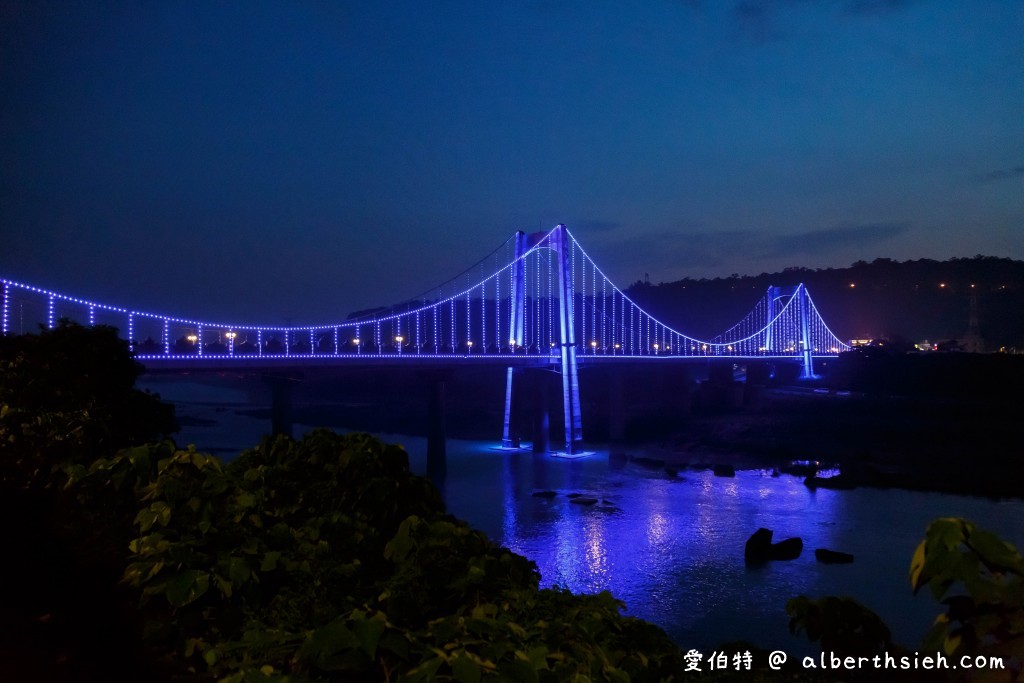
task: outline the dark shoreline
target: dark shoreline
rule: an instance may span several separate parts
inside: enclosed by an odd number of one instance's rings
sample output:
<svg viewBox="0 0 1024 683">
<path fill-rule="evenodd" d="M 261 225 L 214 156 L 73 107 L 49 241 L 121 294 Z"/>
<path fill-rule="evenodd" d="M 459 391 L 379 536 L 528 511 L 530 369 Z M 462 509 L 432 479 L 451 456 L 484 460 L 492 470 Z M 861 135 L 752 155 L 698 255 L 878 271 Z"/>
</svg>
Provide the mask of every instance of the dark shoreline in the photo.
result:
<svg viewBox="0 0 1024 683">
<path fill-rule="evenodd" d="M 672 412 L 645 412 L 628 425 L 626 442 L 610 445 L 612 452 L 652 469 L 666 469 L 669 473 L 689 469 L 783 470 L 794 461 L 817 461 L 824 468 L 838 467 L 839 478 L 810 480 L 807 485 L 830 488 L 876 487 L 926 491 L 999 498 L 1024 498 L 1021 469 L 1023 453 L 1014 454 L 1014 444 L 1021 444 L 1020 407 L 999 402 L 965 400 L 801 394 L 765 389 L 756 408 L 708 409 L 694 406 Z M 293 418 L 298 423 L 392 434 L 426 435 L 426 416 L 420 402 L 367 400 L 356 403 L 319 401 L 296 405 Z M 448 407 L 447 436 L 470 440 L 495 440 L 500 434 L 500 416 L 496 410 L 485 411 L 479 402 L 454 402 Z M 585 422 L 598 437 L 607 430 L 606 419 L 592 414 Z M 238 413 L 269 420 L 269 409 L 252 409 Z"/>
</svg>

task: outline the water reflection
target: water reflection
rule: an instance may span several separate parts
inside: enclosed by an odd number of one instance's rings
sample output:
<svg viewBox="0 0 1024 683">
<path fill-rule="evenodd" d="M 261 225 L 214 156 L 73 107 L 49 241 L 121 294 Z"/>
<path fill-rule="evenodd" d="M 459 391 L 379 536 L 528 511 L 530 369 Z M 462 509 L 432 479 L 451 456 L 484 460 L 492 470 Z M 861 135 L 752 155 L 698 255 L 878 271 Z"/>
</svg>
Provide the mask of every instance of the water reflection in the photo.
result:
<svg viewBox="0 0 1024 683">
<path fill-rule="evenodd" d="M 628 613 L 655 621 L 683 647 L 710 648 L 728 640 L 747 639 L 769 649 L 808 650 L 809 646 L 788 636 L 785 601 L 798 594 L 854 596 L 881 614 L 893 629 L 896 640 L 915 647 L 940 609 L 926 594 L 914 599 L 906 580 L 911 553 L 931 520 L 944 516 L 964 516 L 1020 545 L 1024 539 L 1024 503 L 902 491 L 807 489 L 799 478 L 741 471 L 733 478 L 715 477 L 711 471 L 685 471 L 676 479 L 603 454 L 571 462 L 523 452 L 492 451 L 495 444 L 449 440 L 444 493 L 449 511 L 487 533 L 492 539 L 538 563 L 543 585 L 560 584 L 580 593 L 607 589 L 626 602 Z M 178 440 L 204 448 L 256 444 L 266 424 L 202 402 L 178 413 L 202 418 Z M 748 569 L 743 562 L 743 545 L 759 526 L 773 529 L 777 540 L 796 535 L 804 540 L 804 552 L 797 560 Z M 404 444 L 415 472 L 426 473 L 425 439 L 382 434 L 383 439 Z M 812 552 L 821 546 L 855 554 L 853 565 L 820 565 Z M 600 499 L 597 505 L 571 505 L 569 493 L 580 493 Z M 534 491 L 555 491 L 554 498 L 534 497 Z"/>
<path fill-rule="evenodd" d="M 808 490 L 799 478 L 741 471 L 734 478 L 716 477 L 709 471 L 687 471 L 678 479 L 627 464 L 614 466 L 603 454 L 579 461 L 565 461 L 529 454 L 481 453 L 469 446 L 450 448 L 448 503 L 453 514 L 466 518 L 503 544 L 537 562 L 543 585 L 561 585 L 579 593 L 609 590 L 626 602 L 628 613 L 655 621 L 685 647 L 712 647 L 728 640 L 749 639 L 765 647 L 776 645 L 796 651 L 810 647 L 788 635 L 785 601 L 797 595 L 851 594 L 871 606 L 889 621 L 898 639 L 915 646 L 939 609 L 934 602 L 913 598 L 905 579 L 910 556 L 930 520 L 940 516 L 965 515 L 1008 537 L 1020 539 L 1024 534 L 1024 505 L 942 495 L 865 489 L 852 491 Z M 805 550 L 799 559 L 750 569 L 743 562 L 743 547 L 749 535 L 759 527 L 774 529 L 776 539 L 802 537 Z M 857 555 L 854 565 L 828 566 L 816 563 L 812 550 L 823 546 Z M 596 505 L 571 504 L 569 493 L 598 498 Z M 487 508 L 501 509 L 501 523 L 489 526 Z M 554 491 L 553 498 L 535 497 L 537 491 Z M 501 491 L 500 501 L 490 493 Z"/>
</svg>

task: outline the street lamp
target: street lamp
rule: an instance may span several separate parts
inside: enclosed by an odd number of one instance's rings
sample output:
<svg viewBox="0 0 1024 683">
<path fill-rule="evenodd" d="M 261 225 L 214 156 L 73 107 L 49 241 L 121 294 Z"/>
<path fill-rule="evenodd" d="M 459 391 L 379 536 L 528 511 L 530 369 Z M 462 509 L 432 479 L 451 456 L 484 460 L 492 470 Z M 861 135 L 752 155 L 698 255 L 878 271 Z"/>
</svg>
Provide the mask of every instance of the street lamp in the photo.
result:
<svg viewBox="0 0 1024 683">
<path fill-rule="evenodd" d="M 229 347 L 229 354 L 233 355 L 234 349 L 234 341 L 237 335 L 237 333 L 233 331 L 229 331 L 225 333 L 225 337 L 228 339 Z"/>
<path fill-rule="evenodd" d="M 395 337 L 396 347 L 397 345 L 398 353 L 400 354 L 402 350 L 402 344 L 404 340 L 404 336 L 399 335 Z"/>
<path fill-rule="evenodd" d="M 467 350 L 468 348 L 467 355 L 472 353 L 473 341 L 471 340 L 467 340 Z"/>
<path fill-rule="evenodd" d="M 592 349 L 592 354 L 596 354 L 597 341 L 591 341 L 590 345 Z"/>
<path fill-rule="evenodd" d="M 352 342 L 355 346 L 357 350 L 357 356 L 360 352 L 361 338 L 357 337 L 352 340 Z"/>
</svg>

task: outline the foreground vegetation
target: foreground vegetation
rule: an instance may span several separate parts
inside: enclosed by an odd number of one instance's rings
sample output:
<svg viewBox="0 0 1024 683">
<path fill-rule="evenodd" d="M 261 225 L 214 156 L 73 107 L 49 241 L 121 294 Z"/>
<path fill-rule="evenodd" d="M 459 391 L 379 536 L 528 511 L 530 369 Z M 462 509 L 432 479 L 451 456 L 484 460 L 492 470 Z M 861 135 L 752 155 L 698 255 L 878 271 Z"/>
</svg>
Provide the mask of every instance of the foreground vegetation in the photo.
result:
<svg viewBox="0 0 1024 683">
<path fill-rule="evenodd" d="M 132 389 L 140 369 L 113 330 L 64 325 L 36 336 L 0 339 L 0 497 L 8 547 L 1 614 L 0 677 L 12 680 L 68 680 L 289 681 L 662 681 L 687 679 L 685 656 L 657 626 L 621 615 L 621 604 L 607 593 L 579 597 L 561 589 L 540 589 L 536 566 L 447 514 L 431 483 L 409 472 L 406 452 L 365 435 L 340 436 L 321 429 L 298 441 L 268 438 L 229 464 L 162 438 L 174 428 L 172 412 L 151 396 Z M 934 523 L 914 558 L 911 578 L 915 589 L 927 587 L 940 599 L 960 588 L 924 644 L 951 654 L 995 652 L 1020 656 L 1024 623 L 1024 561 L 1012 547 L 959 519 Z M 898 650 L 878 618 L 849 601 L 791 600 L 792 626 L 833 651 L 856 655 Z M 714 678 L 763 679 L 774 673 L 763 669 L 752 672 L 715 671 Z M 778 676 L 831 681 L 834 675 L 789 670 Z"/>
</svg>

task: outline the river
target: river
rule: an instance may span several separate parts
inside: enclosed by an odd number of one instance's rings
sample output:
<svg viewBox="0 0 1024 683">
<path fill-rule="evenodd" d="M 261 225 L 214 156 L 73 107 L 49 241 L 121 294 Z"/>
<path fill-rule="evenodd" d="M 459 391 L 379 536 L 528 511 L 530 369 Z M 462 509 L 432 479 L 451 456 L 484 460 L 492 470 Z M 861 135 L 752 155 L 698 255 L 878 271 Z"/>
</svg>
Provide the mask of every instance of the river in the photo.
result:
<svg viewBox="0 0 1024 683">
<path fill-rule="evenodd" d="M 1021 547 L 1024 536 L 1024 502 L 932 493 L 862 488 L 850 491 L 810 490 L 796 477 L 761 471 L 738 471 L 735 477 L 717 477 L 710 471 L 681 470 L 678 477 L 613 458 L 599 446 L 587 457 L 571 460 L 496 449 L 499 443 L 448 440 L 448 473 L 440 483 L 449 511 L 486 533 L 492 540 L 536 562 L 545 586 L 561 585 L 575 592 L 610 591 L 627 605 L 625 613 L 657 623 L 683 648 L 710 652 L 717 644 L 744 639 L 766 649 L 784 649 L 794 654 L 813 650 L 804 639 L 789 635 L 785 602 L 796 595 L 854 597 L 881 615 L 900 644 L 915 648 L 942 607 L 926 592 L 913 596 L 907 575 L 912 554 L 931 520 L 947 516 L 965 517 Z M 270 424 L 236 411 L 252 408 L 244 391 L 179 381 L 146 385 L 174 404 L 186 424 L 175 439 L 226 458 L 256 443 Z M 805 549 L 798 559 L 750 568 L 743 561 L 746 538 L 761 526 L 774 530 L 775 539 L 802 537 Z M 382 439 L 405 446 L 413 472 L 426 473 L 425 438 L 380 434 Z M 852 565 L 824 565 L 814 559 L 816 547 L 850 552 L 857 558 Z M 572 504 L 569 493 L 599 499 L 595 506 Z M 534 496 L 541 491 L 555 491 L 554 497 Z M 296 425 L 298 435 L 312 426 Z"/>
</svg>

